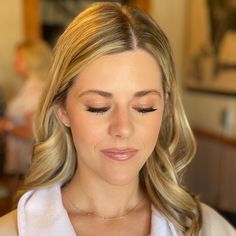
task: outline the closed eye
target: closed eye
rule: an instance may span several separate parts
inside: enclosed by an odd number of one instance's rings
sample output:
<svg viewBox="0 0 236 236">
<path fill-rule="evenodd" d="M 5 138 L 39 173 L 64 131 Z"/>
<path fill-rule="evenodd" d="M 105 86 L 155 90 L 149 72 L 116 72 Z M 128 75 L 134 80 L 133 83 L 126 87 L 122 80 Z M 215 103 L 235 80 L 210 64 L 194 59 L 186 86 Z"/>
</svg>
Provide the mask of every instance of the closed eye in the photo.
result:
<svg viewBox="0 0 236 236">
<path fill-rule="evenodd" d="M 109 110 L 109 107 L 101 107 L 97 108 L 93 107 L 87 107 L 87 111 L 93 113 L 102 114 Z"/>
<path fill-rule="evenodd" d="M 145 108 L 136 108 L 134 109 L 141 113 L 148 113 L 156 111 L 157 109 L 152 107 L 149 107 Z"/>
</svg>

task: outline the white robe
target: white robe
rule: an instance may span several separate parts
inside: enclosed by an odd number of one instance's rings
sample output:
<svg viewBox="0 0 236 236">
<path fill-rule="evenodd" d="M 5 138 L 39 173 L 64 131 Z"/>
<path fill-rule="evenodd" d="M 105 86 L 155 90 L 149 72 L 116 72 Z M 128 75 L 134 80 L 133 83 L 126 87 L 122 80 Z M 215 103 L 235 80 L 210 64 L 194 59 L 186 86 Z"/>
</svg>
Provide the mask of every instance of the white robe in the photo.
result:
<svg viewBox="0 0 236 236">
<path fill-rule="evenodd" d="M 56 186 L 34 191 L 30 191 L 24 194 L 21 198 L 18 205 L 17 215 L 19 236 L 76 236 L 76 234 L 71 223 L 68 215 L 62 203 L 61 190 L 59 185 Z M 203 206 L 203 227 L 200 234 L 202 236 L 236 236 L 234 228 L 212 209 L 204 205 Z M 179 235 L 173 224 L 169 221 L 152 206 L 151 236 L 175 236 Z"/>
</svg>

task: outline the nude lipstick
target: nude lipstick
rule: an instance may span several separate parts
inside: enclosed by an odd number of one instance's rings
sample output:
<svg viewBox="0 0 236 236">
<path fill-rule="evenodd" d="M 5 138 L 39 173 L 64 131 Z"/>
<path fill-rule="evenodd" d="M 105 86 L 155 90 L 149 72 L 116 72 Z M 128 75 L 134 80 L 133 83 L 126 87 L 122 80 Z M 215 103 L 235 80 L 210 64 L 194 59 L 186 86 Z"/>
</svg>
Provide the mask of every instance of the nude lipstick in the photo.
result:
<svg viewBox="0 0 236 236">
<path fill-rule="evenodd" d="M 135 156 L 138 151 L 139 150 L 131 148 L 119 149 L 112 148 L 110 149 L 104 149 L 100 151 L 107 157 L 113 160 L 118 161 L 126 161 L 131 159 Z"/>
</svg>

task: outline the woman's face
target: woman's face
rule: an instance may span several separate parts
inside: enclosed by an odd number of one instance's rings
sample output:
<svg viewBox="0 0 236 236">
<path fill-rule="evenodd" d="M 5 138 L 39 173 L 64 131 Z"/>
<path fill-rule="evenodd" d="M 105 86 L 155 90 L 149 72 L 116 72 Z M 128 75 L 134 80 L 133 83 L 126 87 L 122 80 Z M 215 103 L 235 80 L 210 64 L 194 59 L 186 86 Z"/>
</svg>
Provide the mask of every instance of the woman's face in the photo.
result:
<svg viewBox="0 0 236 236">
<path fill-rule="evenodd" d="M 23 50 L 21 49 L 17 49 L 15 53 L 14 61 L 13 64 L 14 62 L 14 67 L 17 74 L 23 78 L 23 79 L 27 77 L 28 71 L 24 56 Z"/>
<path fill-rule="evenodd" d="M 122 53 L 104 56 L 96 60 L 89 65 L 82 71 L 69 91 L 65 105 L 65 107 L 60 107 L 57 112 L 59 118 L 65 125 L 70 126 L 75 147 L 77 151 L 78 167 L 78 173 L 84 178 L 92 176 L 108 183 L 115 185 L 122 185 L 138 180 L 140 170 L 151 154 L 155 146 L 160 128 L 163 112 L 165 95 L 163 93 L 160 68 L 154 58 L 149 54 L 142 50 L 135 50 Z"/>
</svg>

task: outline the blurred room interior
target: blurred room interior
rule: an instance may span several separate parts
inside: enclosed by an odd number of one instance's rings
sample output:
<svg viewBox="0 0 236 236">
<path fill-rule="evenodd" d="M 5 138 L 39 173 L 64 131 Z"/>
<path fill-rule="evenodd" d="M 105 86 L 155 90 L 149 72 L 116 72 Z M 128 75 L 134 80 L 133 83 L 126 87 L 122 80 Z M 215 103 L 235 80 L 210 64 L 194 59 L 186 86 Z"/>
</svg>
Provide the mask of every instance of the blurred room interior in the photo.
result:
<svg viewBox="0 0 236 236">
<path fill-rule="evenodd" d="M 138 5 L 148 11 L 160 25 L 167 35 L 172 46 L 176 67 L 176 71 L 186 112 L 197 141 L 197 152 L 194 160 L 189 167 L 184 178 L 185 183 L 191 191 L 198 195 L 201 200 L 217 210 L 236 226 L 236 98 L 236 1 L 228 0 L 221 1 L 213 0 L 185 0 L 181 1 L 163 0 L 134 0 L 132 1 L 116 1 L 123 3 L 127 2 Z M 14 51 L 16 44 L 25 39 L 35 40 L 43 37 L 53 47 L 58 36 L 74 16 L 84 8 L 95 1 L 88 0 L 4 0 L 0 2 L 0 27 L 1 31 L 0 46 L 0 87 L 1 91 L 0 104 L 0 116 L 4 115 L 4 108 L 21 85 L 14 72 L 12 65 Z M 3 170 L 4 158 L 4 137 L 0 141 L 0 216 L 10 210 L 16 190 L 22 181 L 22 176 L 6 175 Z"/>
</svg>

